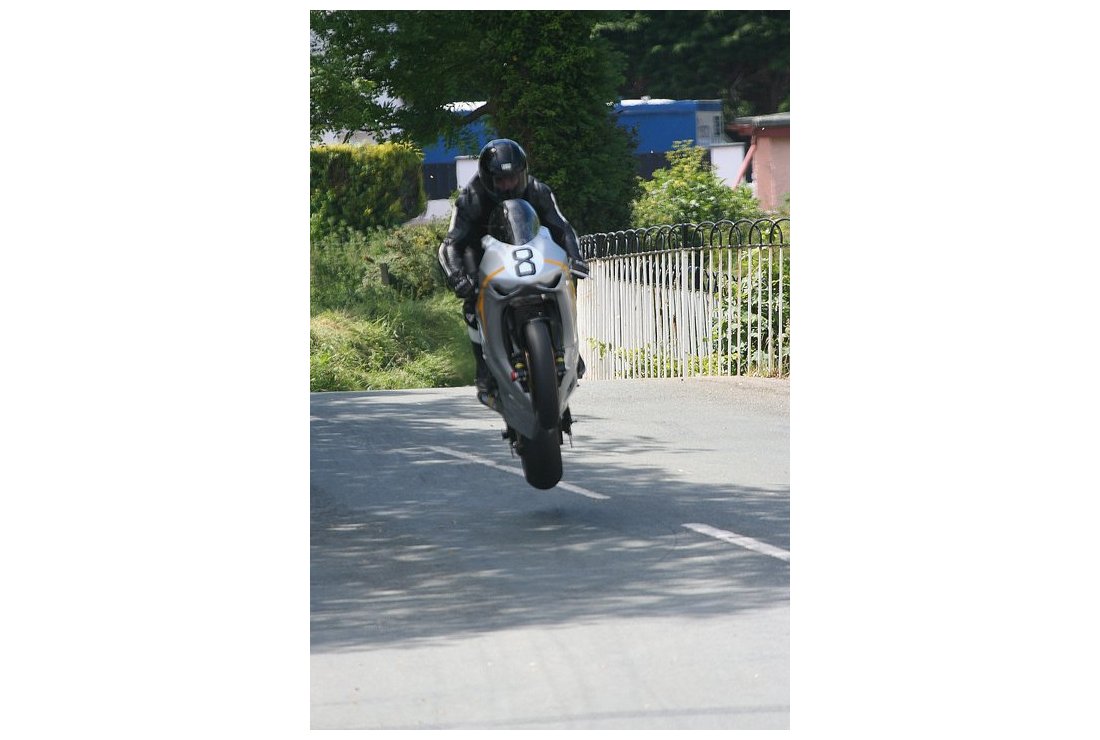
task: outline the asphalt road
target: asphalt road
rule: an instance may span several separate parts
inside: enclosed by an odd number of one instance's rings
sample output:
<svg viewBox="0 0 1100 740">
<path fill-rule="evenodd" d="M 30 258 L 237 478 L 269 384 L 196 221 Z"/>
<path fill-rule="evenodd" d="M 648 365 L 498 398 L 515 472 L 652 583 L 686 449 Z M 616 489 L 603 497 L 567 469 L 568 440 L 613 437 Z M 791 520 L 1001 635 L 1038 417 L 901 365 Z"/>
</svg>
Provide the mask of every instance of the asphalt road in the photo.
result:
<svg viewBox="0 0 1100 740">
<path fill-rule="evenodd" d="M 311 727 L 315 729 L 777 729 L 789 727 L 789 383 L 781 379 L 717 379 L 583 382 L 573 398 L 574 440 L 563 452 L 564 478 L 557 488 L 544 492 L 528 487 L 500 434 L 501 419 L 474 401 L 472 388 L 311 394 Z"/>
</svg>

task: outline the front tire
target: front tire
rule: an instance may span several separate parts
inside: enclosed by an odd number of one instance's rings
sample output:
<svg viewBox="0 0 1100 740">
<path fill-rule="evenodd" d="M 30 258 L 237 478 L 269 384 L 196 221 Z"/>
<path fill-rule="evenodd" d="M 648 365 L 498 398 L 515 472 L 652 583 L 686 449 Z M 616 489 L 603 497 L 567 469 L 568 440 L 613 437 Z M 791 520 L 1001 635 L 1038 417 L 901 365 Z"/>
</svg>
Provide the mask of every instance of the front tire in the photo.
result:
<svg viewBox="0 0 1100 740">
<path fill-rule="evenodd" d="M 543 321 L 531 321 L 524 327 L 529 374 L 528 383 L 536 416 L 540 427 L 548 431 L 557 429 L 560 420 L 557 370 L 548 325 Z"/>
<path fill-rule="evenodd" d="M 525 478 L 531 486 L 544 490 L 554 487 L 562 478 L 562 463 L 559 432 L 555 430 L 539 430 L 533 439 L 521 436 L 518 450 L 522 463 Z"/>
<path fill-rule="evenodd" d="M 522 437 L 519 451 L 526 479 L 533 487 L 546 490 L 553 487 L 560 481 L 562 474 L 559 402 L 556 365 L 548 325 L 542 321 L 531 321 L 524 328 L 527 347 L 528 383 L 539 428 L 533 438 Z"/>
</svg>

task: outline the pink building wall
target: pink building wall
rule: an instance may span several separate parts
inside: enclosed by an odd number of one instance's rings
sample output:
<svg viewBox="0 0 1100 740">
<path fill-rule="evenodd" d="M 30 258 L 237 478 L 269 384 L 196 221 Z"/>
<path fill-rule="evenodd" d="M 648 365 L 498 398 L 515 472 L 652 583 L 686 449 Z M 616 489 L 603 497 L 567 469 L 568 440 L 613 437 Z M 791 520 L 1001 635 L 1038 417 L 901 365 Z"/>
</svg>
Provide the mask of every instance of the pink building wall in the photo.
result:
<svg viewBox="0 0 1100 740">
<path fill-rule="evenodd" d="M 756 195 L 765 210 L 774 211 L 784 205 L 785 197 L 790 193 L 790 148 L 789 129 L 785 129 L 782 136 L 778 133 L 758 137 L 753 170 L 757 188 Z"/>
<path fill-rule="evenodd" d="M 775 211 L 783 206 L 790 191 L 790 113 L 778 113 L 769 115 L 738 118 L 726 129 L 743 137 L 752 137 L 749 150 L 757 199 L 764 210 Z"/>
</svg>

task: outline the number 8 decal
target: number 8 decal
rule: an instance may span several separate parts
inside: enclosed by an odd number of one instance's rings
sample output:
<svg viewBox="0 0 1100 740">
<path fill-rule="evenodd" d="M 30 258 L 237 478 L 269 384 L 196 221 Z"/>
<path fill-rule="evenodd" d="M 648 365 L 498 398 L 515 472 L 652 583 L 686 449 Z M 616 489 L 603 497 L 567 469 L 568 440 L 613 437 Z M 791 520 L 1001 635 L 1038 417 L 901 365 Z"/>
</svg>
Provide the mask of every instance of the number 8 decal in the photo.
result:
<svg viewBox="0 0 1100 740">
<path fill-rule="evenodd" d="M 512 255 L 516 262 L 515 270 L 518 277 L 522 277 L 533 276 L 537 271 L 536 264 L 531 260 L 534 255 L 533 250 L 525 247 L 513 251 Z"/>
</svg>

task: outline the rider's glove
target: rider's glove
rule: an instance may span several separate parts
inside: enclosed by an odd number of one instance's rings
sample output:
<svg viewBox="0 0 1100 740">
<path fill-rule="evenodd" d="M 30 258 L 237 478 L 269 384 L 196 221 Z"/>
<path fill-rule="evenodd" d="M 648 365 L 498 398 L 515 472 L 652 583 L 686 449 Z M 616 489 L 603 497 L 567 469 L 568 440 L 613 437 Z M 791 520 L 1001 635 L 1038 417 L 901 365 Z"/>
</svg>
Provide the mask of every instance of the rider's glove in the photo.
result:
<svg viewBox="0 0 1100 740">
<path fill-rule="evenodd" d="M 570 271 L 576 280 L 584 279 L 589 277 L 589 269 L 587 264 L 582 258 L 575 258 L 570 260 Z"/>
<path fill-rule="evenodd" d="M 467 274 L 460 272 L 451 282 L 452 289 L 459 298 L 466 299 L 473 295 L 476 291 L 476 284 Z"/>
</svg>

